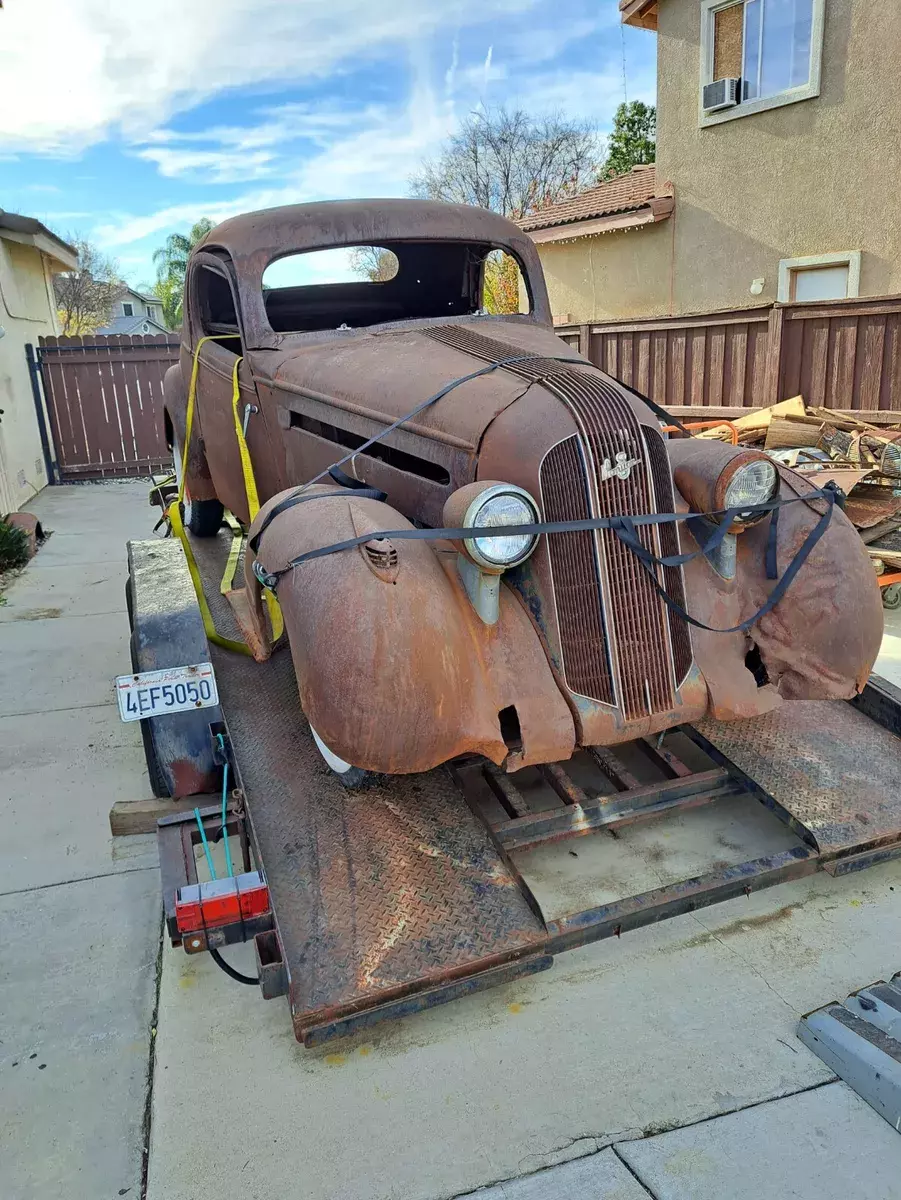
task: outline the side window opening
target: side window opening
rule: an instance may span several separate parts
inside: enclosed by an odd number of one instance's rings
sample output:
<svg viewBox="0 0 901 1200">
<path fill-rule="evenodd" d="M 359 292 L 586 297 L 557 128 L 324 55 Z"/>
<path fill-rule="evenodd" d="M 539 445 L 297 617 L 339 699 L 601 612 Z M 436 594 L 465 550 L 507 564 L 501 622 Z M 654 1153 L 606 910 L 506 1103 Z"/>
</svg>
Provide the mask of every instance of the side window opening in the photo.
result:
<svg viewBox="0 0 901 1200">
<path fill-rule="evenodd" d="M 193 281 L 203 336 L 216 335 L 220 345 L 236 354 L 240 352 L 240 338 L 237 312 L 230 284 L 224 276 L 206 266 L 200 266 L 194 272 Z"/>
<path fill-rule="evenodd" d="M 287 255 L 269 264 L 262 278 L 264 301 L 269 322 L 274 332 L 304 332 L 342 328 L 359 328 L 383 323 L 458 316 L 481 313 L 530 312 L 528 293 L 520 266 L 514 256 L 486 244 L 431 240 L 333 248 Z"/>
</svg>

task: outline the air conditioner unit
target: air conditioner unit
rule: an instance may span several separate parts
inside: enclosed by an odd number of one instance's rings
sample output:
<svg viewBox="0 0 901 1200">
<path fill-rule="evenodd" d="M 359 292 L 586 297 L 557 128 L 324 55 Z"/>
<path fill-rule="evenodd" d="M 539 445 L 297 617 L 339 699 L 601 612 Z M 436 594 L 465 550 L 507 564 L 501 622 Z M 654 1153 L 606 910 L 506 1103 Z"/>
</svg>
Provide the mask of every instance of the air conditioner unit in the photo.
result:
<svg viewBox="0 0 901 1200">
<path fill-rule="evenodd" d="M 702 105 L 705 112 L 713 112 L 732 107 L 738 104 L 741 98 L 741 80 L 737 78 L 726 78 L 704 85 L 702 95 Z"/>
</svg>

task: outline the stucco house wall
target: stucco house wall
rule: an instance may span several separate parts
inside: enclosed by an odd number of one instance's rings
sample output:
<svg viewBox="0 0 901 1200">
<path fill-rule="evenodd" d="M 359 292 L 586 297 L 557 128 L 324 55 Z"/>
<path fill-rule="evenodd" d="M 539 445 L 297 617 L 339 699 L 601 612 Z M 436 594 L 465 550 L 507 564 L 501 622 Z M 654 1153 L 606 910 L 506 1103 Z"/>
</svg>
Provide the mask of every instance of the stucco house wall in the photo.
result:
<svg viewBox="0 0 901 1200">
<path fill-rule="evenodd" d="M 555 325 L 624 318 L 636 315 L 667 315 L 670 310 L 670 271 L 672 232 L 670 221 L 630 230 L 613 231 L 592 237 L 540 244 L 538 250 L 547 283 Z"/>
<path fill-rule="evenodd" d="M 51 272 L 74 267 L 76 257 L 61 243 L 51 253 L 35 244 L 33 236 L 5 230 L 0 223 L 0 323 L 5 333 L 0 339 L 0 471 L 0 514 L 19 509 L 48 483 L 25 350 L 26 343 L 37 345 L 39 337 L 58 333 L 57 317 L 53 295 Z"/>
<path fill-rule="evenodd" d="M 534 235 L 547 277 L 554 320 L 559 324 L 704 313 L 753 307 L 790 297 L 779 289 L 780 261 L 849 254 L 848 279 L 859 277 L 856 294 L 862 297 L 901 293 L 901 213 L 897 182 L 901 175 L 901 93 L 896 85 L 901 54 L 901 0 L 824 0 L 818 95 L 753 112 L 745 104 L 703 121 L 700 111 L 703 0 L 622 0 L 620 6 L 630 24 L 646 25 L 657 46 L 657 142 L 655 174 L 657 195 L 674 195 L 674 210 L 658 223 L 587 237 L 578 235 L 587 223 L 579 216 L 567 241 L 544 241 L 538 213 L 521 224 Z"/>
<path fill-rule="evenodd" d="M 659 0 L 657 23 L 658 65 L 657 176 L 673 181 L 675 191 L 673 288 L 674 314 L 743 307 L 776 300 L 779 259 L 861 250 L 860 296 L 901 293 L 901 211 L 898 200 L 898 180 L 901 175 L 901 93 L 896 86 L 901 48 L 901 4 L 896 0 L 826 0 L 819 96 L 709 126 L 699 126 L 701 0 Z M 633 312 L 649 315 L 658 311 L 656 284 Z M 762 291 L 751 294 L 752 281 L 763 278 Z"/>
</svg>

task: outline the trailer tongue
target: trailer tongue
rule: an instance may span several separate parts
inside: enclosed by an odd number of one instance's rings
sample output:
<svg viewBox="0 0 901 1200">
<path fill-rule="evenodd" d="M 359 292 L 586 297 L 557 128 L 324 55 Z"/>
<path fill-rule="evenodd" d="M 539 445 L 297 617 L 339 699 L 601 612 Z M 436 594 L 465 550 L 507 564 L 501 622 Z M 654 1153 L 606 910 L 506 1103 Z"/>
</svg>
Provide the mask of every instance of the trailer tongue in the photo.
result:
<svg viewBox="0 0 901 1200">
<path fill-rule="evenodd" d="M 144 719 L 145 743 L 160 756 L 190 747 L 196 777 L 209 779 L 224 748 L 236 788 L 226 800 L 226 829 L 240 836 L 244 858 L 232 881 L 216 888 L 198 881 L 197 845 L 220 834 L 223 810 L 217 805 L 159 821 L 163 898 L 171 941 L 192 953 L 253 939 L 263 996 L 288 995 L 296 1038 L 309 1046 L 549 967 L 558 952 L 817 871 L 841 874 L 901 854 L 901 692 L 875 677 L 856 702 L 793 702 L 762 718 L 727 725 L 708 720 L 659 742 L 644 741 L 509 776 L 474 757 L 422 775 L 391 778 L 359 792 L 348 792 L 325 767 L 301 712 L 290 654 L 282 650 L 262 664 L 207 644 L 179 542 L 154 540 L 129 544 L 133 644 L 144 649 L 135 671 L 213 664 L 220 708 Z M 711 860 L 701 873 L 571 912 L 549 905 L 522 864 L 537 847 L 568 857 L 584 836 L 607 836 L 628 825 L 653 819 L 661 831 L 698 806 L 753 806 L 760 802 L 783 824 L 775 850 L 744 861 Z M 224 536 L 195 544 L 198 565 L 220 629 L 230 618 L 217 587 L 231 539 Z M 190 738 L 173 738 L 170 732 L 180 719 L 190 724 Z M 161 762 L 156 775 L 172 775 L 170 762 Z M 206 718 L 208 734 L 205 743 L 197 730 Z"/>
</svg>

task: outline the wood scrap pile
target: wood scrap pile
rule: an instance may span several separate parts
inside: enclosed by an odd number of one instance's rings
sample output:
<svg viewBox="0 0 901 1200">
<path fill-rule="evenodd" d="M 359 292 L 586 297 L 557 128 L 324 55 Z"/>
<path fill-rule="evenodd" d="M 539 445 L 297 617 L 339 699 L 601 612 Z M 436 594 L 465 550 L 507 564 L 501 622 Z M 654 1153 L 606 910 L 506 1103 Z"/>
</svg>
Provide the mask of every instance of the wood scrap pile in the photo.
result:
<svg viewBox="0 0 901 1200">
<path fill-rule="evenodd" d="M 730 441 L 734 428 L 740 445 L 758 448 L 813 480 L 819 487 L 832 480 L 848 495 L 845 511 L 867 544 L 879 543 L 870 554 L 892 560 L 892 569 L 901 571 L 901 426 L 877 426 L 824 408 L 807 406 L 800 395 L 763 409 L 755 410 L 725 425 L 700 431 L 696 437 Z"/>
</svg>

